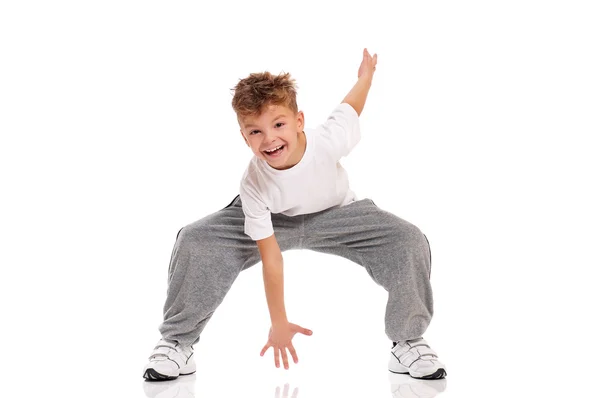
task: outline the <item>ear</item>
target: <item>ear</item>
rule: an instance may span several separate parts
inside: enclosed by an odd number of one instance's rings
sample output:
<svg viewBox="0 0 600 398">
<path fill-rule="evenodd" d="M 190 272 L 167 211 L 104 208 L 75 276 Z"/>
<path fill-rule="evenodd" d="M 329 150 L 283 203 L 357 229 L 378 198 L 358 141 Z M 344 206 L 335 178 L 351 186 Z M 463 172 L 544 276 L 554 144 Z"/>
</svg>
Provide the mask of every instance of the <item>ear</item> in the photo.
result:
<svg viewBox="0 0 600 398">
<path fill-rule="evenodd" d="M 249 148 L 250 146 L 250 145 L 246 137 L 241 129 L 240 128 L 240 132 L 246 143 Z"/>
<path fill-rule="evenodd" d="M 304 119 L 304 115 L 303 111 L 299 111 L 297 114 L 296 118 L 297 124 L 297 132 L 300 133 L 304 130 L 304 124 L 305 120 Z"/>
</svg>

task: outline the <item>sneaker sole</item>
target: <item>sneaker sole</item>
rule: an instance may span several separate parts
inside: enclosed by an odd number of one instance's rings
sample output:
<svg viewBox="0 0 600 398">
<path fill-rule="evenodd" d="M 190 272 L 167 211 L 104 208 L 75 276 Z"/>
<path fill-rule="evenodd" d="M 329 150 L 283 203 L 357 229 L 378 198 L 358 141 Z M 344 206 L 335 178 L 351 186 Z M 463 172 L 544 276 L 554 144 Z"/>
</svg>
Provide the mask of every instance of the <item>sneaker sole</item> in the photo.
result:
<svg viewBox="0 0 600 398">
<path fill-rule="evenodd" d="M 181 372 L 179 376 L 167 376 L 159 373 L 155 370 L 151 368 L 150 368 L 145 371 L 145 372 L 143 376 L 147 381 L 164 381 L 173 380 L 180 376 L 190 375 L 194 373 L 195 373 L 195 371 L 190 373 L 182 373 Z"/>
<path fill-rule="evenodd" d="M 409 372 L 398 372 L 390 370 L 388 370 L 392 373 L 401 374 L 407 374 L 416 379 L 432 380 L 439 379 L 443 379 L 447 375 L 446 371 L 442 368 L 439 368 L 438 370 L 433 373 L 432 374 L 420 377 L 411 376 Z"/>
</svg>

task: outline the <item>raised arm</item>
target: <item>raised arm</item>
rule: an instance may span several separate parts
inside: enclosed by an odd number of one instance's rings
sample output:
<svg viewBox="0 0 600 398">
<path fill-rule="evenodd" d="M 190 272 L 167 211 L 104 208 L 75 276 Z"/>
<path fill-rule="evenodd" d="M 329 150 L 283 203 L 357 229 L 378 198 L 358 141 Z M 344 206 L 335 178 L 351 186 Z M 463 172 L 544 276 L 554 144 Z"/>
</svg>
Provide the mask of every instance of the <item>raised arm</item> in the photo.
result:
<svg viewBox="0 0 600 398">
<path fill-rule="evenodd" d="M 377 63 L 377 54 L 371 56 L 365 47 L 363 51 L 363 58 L 358 71 L 358 80 L 350 91 L 343 100 L 342 103 L 347 103 L 353 107 L 359 116 L 361 114 L 365 104 Z"/>
</svg>

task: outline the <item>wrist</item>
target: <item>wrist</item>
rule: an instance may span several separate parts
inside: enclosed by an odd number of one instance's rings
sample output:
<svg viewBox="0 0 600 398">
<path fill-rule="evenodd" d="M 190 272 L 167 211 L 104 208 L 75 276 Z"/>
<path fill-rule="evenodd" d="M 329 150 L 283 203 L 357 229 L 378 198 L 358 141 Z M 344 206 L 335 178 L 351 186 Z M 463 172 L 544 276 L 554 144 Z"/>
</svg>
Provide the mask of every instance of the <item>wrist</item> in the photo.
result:
<svg viewBox="0 0 600 398">
<path fill-rule="evenodd" d="M 372 83 L 373 76 L 366 73 L 365 73 L 358 78 L 358 82 L 362 82 L 361 83 L 370 87 Z"/>
<path fill-rule="evenodd" d="M 289 323 L 287 319 L 285 318 L 280 318 L 282 319 L 272 320 L 272 327 L 274 328 L 278 328 L 286 326 Z"/>
</svg>

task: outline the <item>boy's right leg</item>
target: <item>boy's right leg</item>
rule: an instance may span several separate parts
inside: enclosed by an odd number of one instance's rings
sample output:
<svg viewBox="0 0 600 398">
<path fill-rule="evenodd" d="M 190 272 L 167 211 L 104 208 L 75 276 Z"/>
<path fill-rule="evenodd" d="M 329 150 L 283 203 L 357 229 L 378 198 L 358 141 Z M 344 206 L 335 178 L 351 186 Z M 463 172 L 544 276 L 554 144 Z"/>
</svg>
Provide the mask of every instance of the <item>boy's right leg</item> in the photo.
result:
<svg viewBox="0 0 600 398">
<path fill-rule="evenodd" d="M 164 320 L 159 329 L 163 338 L 159 344 L 163 348 L 157 348 L 159 357 L 164 353 L 179 349 L 181 352 L 173 358 L 177 363 L 176 371 L 184 367 L 192 358 L 192 345 L 198 342 L 200 334 L 241 271 L 250 267 L 260 261 L 260 256 L 256 242 L 244 233 L 244 216 L 239 194 L 228 206 L 193 223 L 186 226 L 179 231 L 172 253 L 169 269 L 167 296 L 164 307 Z M 273 213 L 271 218 L 281 251 L 300 247 L 300 235 L 301 219 Z M 146 374 L 150 364 L 144 369 Z"/>
<path fill-rule="evenodd" d="M 200 334 L 215 310 L 222 301 L 240 272 L 259 262 L 259 255 L 256 243 L 243 232 L 244 217 L 240 207 L 235 206 L 236 198 L 230 205 L 182 228 L 178 233 L 171 257 L 168 273 L 168 282 L 167 295 L 163 310 L 163 322 L 158 328 L 164 339 L 172 340 L 184 346 L 190 346 L 198 342 Z"/>
<path fill-rule="evenodd" d="M 240 272 L 259 262 L 260 256 L 256 242 L 244 233 L 244 217 L 239 194 L 227 207 L 186 226 L 179 231 L 172 254 L 169 268 L 167 297 L 164 307 L 164 321 L 159 328 L 163 338 L 175 341 L 184 346 L 189 346 L 198 342 L 200 334 L 215 310 L 222 301 Z M 298 234 L 293 231 L 300 228 L 301 220 L 273 213 L 272 222 L 282 252 L 299 246 Z"/>
</svg>

